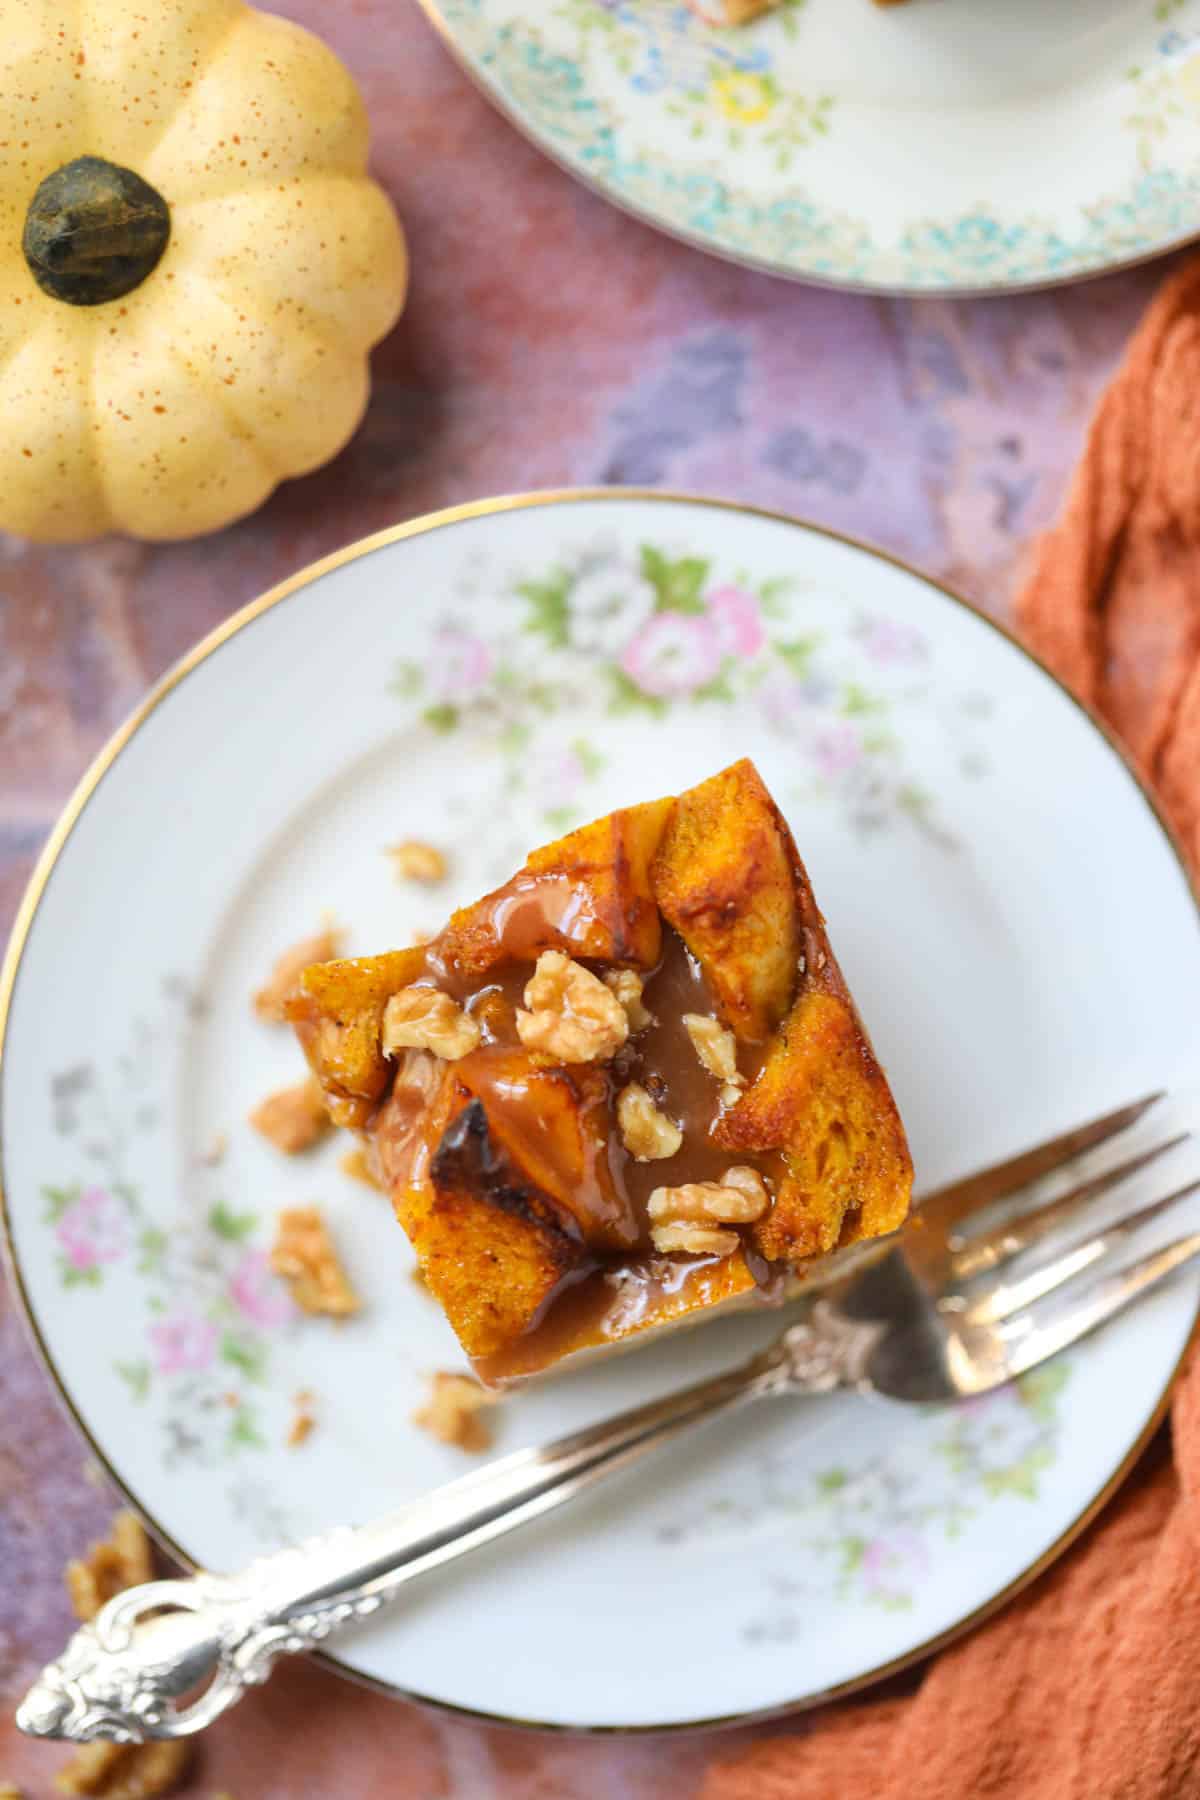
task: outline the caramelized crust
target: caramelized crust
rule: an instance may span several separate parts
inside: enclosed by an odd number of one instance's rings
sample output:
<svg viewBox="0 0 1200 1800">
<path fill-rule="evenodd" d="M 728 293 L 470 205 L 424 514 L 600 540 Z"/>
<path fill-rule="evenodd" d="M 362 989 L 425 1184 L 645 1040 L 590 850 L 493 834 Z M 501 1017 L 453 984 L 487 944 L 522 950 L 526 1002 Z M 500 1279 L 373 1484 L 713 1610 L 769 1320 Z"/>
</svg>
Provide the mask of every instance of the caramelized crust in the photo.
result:
<svg viewBox="0 0 1200 1800">
<path fill-rule="evenodd" d="M 810 988 L 802 994 L 776 1037 L 758 1079 L 737 1104 L 714 1124 L 713 1138 L 731 1153 L 782 1150 L 785 1170 L 769 1214 L 752 1229 L 755 1246 L 766 1259 L 791 1263 L 830 1252 L 842 1243 L 895 1230 L 907 1213 L 911 1166 L 901 1123 L 890 1090 L 850 1006 L 838 995 Z"/>
<path fill-rule="evenodd" d="M 656 858 L 653 874 L 655 895 L 664 920 L 673 925 L 702 967 L 723 1018 L 741 1041 L 762 1042 L 786 1013 L 793 994 L 800 946 L 795 871 L 797 860 L 789 831 L 752 763 L 745 759 L 681 796 Z"/>
</svg>

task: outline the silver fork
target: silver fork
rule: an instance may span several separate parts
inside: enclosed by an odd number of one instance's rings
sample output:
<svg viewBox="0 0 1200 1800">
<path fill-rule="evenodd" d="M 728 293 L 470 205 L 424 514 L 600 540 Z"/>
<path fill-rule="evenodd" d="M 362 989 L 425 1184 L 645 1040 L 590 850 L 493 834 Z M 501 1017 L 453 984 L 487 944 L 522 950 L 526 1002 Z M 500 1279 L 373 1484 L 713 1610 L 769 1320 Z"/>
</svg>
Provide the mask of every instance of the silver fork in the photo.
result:
<svg viewBox="0 0 1200 1800">
<path fill-rule="evenodd" d="M 17 1711 L 19 1728 L 35 1736 L 132 1742 L 198 1732 L 269 1673 L 278 1655 L 312 1649 L 342 1627 L 379 1609 L 405 1582 L 538 1517 L 692 1427 L 758 1397 L 826 1393 L 849 1388 L 909 1402 L 948 1402 L 985 1392 L 1026 1372 L 1089 1333 L 1200 1254 L 1200 1231 L 1182 1237 L 1097 1280 L 1134 1232 L 1200 1188 L 1200 1178 L 1177 1182 L 1148 1200 L 1145 1187 L 1152 1167 L 1192 1139 L 1191 1127 L 1159 1093 L 925 1198 L 913 1218 L 894 1239 L 846 1253 L 855 1264 L 767 1348 L 737 1368 L 540 1448 L 518 1451 L 364 1526 L 337 1528 L 303 1544 L 262 1557 L 238 1574 L 155 1581 L 120 1593 L 73 1636 L 61 1658 L 46 1668 Z"/>
</svg>

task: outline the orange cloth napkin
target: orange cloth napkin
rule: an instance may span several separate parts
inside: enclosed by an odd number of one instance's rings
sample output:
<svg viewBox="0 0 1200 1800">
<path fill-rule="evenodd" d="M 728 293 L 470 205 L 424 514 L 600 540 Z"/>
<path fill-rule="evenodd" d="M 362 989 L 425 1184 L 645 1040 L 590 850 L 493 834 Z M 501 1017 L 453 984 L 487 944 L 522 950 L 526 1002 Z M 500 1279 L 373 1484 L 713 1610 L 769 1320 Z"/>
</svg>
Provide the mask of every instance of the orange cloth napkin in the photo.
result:
<svg viewBox="0 0 1200 1800">
<path fill-rule="evenodd" d="M 1058 1566 L 988 1624 L 936 1659 L 913 1696 L 847 1704 L 713 1768 L 703 1800 L 1188 1800 L 1200 1800 L 1200 1352 L 1194 1352 L 1174 1397 L 1169 1437 L 1107 1512 Z M 1195 870 L 1200 867 L 1200 260 L 1172 275 L 1152 304 L 1096 414 L 1062 518 L 1041 543 L 1016 616 L 1030 644 L 1112 725 L 1155 786 Z"/>
</svg>

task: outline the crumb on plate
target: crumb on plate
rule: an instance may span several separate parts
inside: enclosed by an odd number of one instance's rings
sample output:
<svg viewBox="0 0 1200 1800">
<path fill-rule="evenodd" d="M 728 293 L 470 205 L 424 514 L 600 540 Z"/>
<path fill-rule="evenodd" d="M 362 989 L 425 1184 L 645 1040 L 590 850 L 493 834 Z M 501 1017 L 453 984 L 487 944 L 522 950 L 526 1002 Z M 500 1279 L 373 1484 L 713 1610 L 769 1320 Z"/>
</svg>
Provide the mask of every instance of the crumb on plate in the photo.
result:
<svg viewBox="0 0 1200 1800">
<path fill-rule="evenodd" d="M 333 925 L 324 925 L 320 931 L 294 944 L 280 955 L 274 965 L 267 983 L 255 993 L 253 1002 L 254 1010 L 260 1019 L 281 1024 L 285 1021 L 284 1004 L 293 991 L 303 970 L 311 964 L 330 960 L 338 955 L 339 933 Z"/>
<path fill-rule="evenodd" d="M 447 857 L 436 846 L 416 839 L 404 841 L 388 847 L 386 853 L 392 861 L 397 881 L 436 884 L 445 878 L 448 868 Z"/>
<path fill-rule="evenodd" d="M 311 1390 L 304 1389 L 297 1392 L 293 1397 L 293 1416 L 286 1439 L 287 1446 L 292 1448 L 297 1447 L 306 1441 L 316 1425 L 315 1396 Z"/>
<path fill-rule="evenodd" d="M 320 1084 L 313 1075 L 308 1075 L 301 1082 L 270 1094 L 249 1113 L 248 1120 L 252 1127 L 284 1154 L 293 1155 L 305 1151 L 321 1140 L 332 1128 Z"/>
<path fill-rule="evenodd" d="M 275 1240 L 270 1253 L 270 1267 L 286 1281 L 296 1304 L 307 1313 L 345 1317 L 360 1311 L 361 1303 L 344 1270 L 319 1209 L 315 1206 L 286 1209 L 278 1215 Z"/>
<path fill-rule="evenodd" d="M 152 1548 L 145 1530 L 134 1514 L 123 1508 L 114 1515 L 108 1539 L 92 1544 L 84 1557 L 68 1561 L 64 1571 L 64 1580 L 76 1617 L 85 1622 L 93 1618 L 106 1602 L 124 1589 L 152 1580 L 154 1576 Z"/>
<path fill-rule="evenodd" d="M 169 1793 L 182 1780 L 193 1758 L 195 1746 L 188 1738 L 133 1744 L 94 1742 L 81 1745 L 54 1778 L 58 1792 L 73 1796 L 95 1796 L 102 1800 L 151 1800 Z"/>
<path fill-rule="evenodd" d="M 486 1389 L 470 1375 L 436 1370 L 429 1376 L 430 1388 L 426 1403 L 411 1415 L 414 1423 L 442 1442 L 472 1453 L 480 1453 L 490 1448 L 493 1440 L 493 1429 L 481 1415 L 482 1409 L 496 1404 L 500 1396 Z"/>
</svg>

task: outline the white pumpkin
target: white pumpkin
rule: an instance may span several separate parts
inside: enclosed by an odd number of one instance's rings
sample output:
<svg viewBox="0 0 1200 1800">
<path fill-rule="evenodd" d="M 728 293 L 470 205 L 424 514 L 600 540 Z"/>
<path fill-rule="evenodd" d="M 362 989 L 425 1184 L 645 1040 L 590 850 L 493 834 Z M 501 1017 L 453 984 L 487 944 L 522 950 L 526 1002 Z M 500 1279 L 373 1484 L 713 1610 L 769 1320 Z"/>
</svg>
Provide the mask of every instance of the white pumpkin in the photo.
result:
<svg viewBox="0 0 1200 1800">
<path fill-rule="evenodd" d="M 212 530 L 255 509 L 282 479 L 313 470 L 342 447 L 362 417 L 369 391 L 367 352 L 391 327 L 403 307 L 407 269 L 403 235 L 387 196 L 366 175 L 367 125 L 362 101 L 348 72 L 325 46 L 298 26 L 230 0 L 0 0 L 0 414 L 7 424 L 0 459 L 0 527 L 43 540 L 78 540 L 115 530 L 150 539 L 180 538 Z"/>
</svg>

